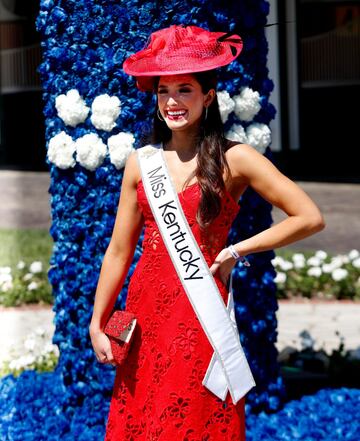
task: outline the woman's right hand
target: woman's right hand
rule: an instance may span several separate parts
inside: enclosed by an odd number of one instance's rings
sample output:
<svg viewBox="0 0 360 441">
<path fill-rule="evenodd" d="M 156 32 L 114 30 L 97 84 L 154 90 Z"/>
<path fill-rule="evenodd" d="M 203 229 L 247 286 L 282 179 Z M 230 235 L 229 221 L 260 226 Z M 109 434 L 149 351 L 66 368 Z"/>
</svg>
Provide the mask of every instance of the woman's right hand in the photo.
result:
<svg viewBox="0 0 360 441">
<path fill-rule="evenodd" d="M 116 366 L 111 349 L 110 341 L 107 335 L 103 331 L 99 330 L 93 331 L 95 330 L 90 330 L 89 332 L 91 339 L 92 345 L 96 355 L 97 360 L 103 364 L 111 364 L 114 366 Z"/>
</svg>

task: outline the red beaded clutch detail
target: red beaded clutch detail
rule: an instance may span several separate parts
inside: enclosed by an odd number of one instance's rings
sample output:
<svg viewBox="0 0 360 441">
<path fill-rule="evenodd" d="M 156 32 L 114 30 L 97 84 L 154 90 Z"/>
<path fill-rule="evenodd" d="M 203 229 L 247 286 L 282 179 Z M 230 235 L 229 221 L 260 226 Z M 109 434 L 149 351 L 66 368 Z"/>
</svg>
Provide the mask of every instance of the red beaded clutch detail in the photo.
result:
<svg viewBox="0 0 360 441">
<path fill-rule="evenodd" d="M 129 351 L 131 343 L 133 339 L 134 331 L 136 323 L 136 319 L 134 314 L 128 311 L 120 310 L 115 310 L 109 319 L 103 331 L 108 335 L 111 344 L 111 348 L 114 360 L 119 366 L 123 363 Z"/>
</svg>

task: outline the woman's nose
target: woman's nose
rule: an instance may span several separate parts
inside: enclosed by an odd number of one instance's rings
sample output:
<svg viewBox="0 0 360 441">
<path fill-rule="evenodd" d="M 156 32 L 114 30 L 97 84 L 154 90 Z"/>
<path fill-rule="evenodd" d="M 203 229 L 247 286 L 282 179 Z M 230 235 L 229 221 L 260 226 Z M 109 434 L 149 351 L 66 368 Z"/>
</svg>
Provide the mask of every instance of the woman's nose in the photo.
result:
<svg viewBox="0 0 360 441">
<path fill-rule="evenodd" d="M 176 101 L 173 96 L 170 96 L 167 101 L 167 104 L 170 105 L 175 103 L 176 105 Z"/>
</svg>

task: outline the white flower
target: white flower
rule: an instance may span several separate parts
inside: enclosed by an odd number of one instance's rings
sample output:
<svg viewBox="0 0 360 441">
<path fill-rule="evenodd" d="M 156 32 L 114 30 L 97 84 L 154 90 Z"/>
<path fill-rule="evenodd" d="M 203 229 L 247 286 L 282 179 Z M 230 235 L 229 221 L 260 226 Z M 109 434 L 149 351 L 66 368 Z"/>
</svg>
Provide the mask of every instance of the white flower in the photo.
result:
<svg viewBox="0 0 360 441">
<path fill-rule="evenodd" d="M 42 355 L 45 355 L 49 353 L 56 352 L 57 348 L 57 346 L 52 344 L 53 343 L 47 342 L 42 351 Z"/>
<path fill-rule="evenodd" d="M 304 254 L 300 253 L 295 253 L 292 255 L 292 259 L 294 263 L 294 267 L 297 268 L 303 268 L 305 265 L 305 258 Z"/>
<path fill-rule="evenodd" d="M 320 267 L 314 267 L 316 266 L 309 268 L 307 271 L 307 273 L 309 276 L 320 277 L 322 273 L 322 271 Z"/>
<path fill-rule="evenodd" d="M 360 254 L 358 250 L 354 249 L 353 249 L 348 253 L 348 257 L 352 260 L 357 258 L 360 257 Z"/>
<path fill-rule="evenodd" d="M 350 259 L 348 255 L 340 255 L 339 258 L 340 259 L 342 263 L 349 263 L 350 261 Z"/>
<path fill-rule="evenodd" d="M 246 129 L 247 143 L 253 147 L 261 153 L 264 153 L 267 147 L 271 142 L 271 133 L 270 129 L 266 124 L 258 123 L 253 123 Z"/>
<path fill-rule="evenodd" d="M 121 133 L 112 136 L 108 138 L 108 143 L 107 141 L 110 157 L 110 161 L 114 164 L 117 169 L 120 169 L 124 167 L 128 156 L 134 150 L 133 147 L 135 140 L 134 136 L 130 133 L 121 132 Z"/>
<path fill-rule="evenodd" d="M 231 139 L 229 140 L 236 141 L 242 143 L 247 143 L 247 137 L 244 129 L 242 125 L 238 124 L 233 124 L 230 129 L 226 134 L 226 138 Z"/>
<path fill-rule="evenodd" d="M 42 262 L 40 261 L 33 261 L 29 267 L 30 272 L 34 273 L 38 273 L 42 272 L 43 267 L 42 266 Z"/>
<path fill-rule="evenodd" d="M 28 354 L 21 357 L 23 364 L 23 366 L 28 366 L 34 363 L 36 360 L 35 356 L 32 354 Z"/>
<path fill-rule="evenodd" d="M 111 131 L 116 125 L 115 121 L 121 113 L 121 103 L 118 97 L 112 95 L 111 98 L 108 94 L 104 94 L 96 97 L 93 102 L 91 108 L 92 112 L 91 119 L 92 124 L 98 129 L 107 131 Z"/>
<path fill-rule="evenodd" d="M 300 253 L 295 253 L 292 255 L 292 259 L 294 262 L 299 261 L 305 261 L 305 257 L 304 254 Z"/>
<path fill-rule="evenodd" d="M 37 282 L 34 281 L 32 282 L 28 285 L 28 290 L 31 290 L 29 291 L 37 289 L 39 285 Z"/>
<path fill-rule="evenodd" d="M 272 265 L 277 266 L 281 265 L 284 261 L 284 259 L 280 256 L 275 256 L 271 261 Z"/>
<path fill-rule="evenodd" d="M 32 364 L 36 361 L 35 357 L 31 354 L 27 354 L 19 357 L 20 358 L 14 359 L 10 362 L 9 367 L 12 369 L 23 369 Z"/>
<path fill-rule="evenodd" d="M 23 276 L 23 280 L 26 281 L 32 278 L 33 276 L 33 274 L 31 273 L 27 273 Z"/>
<path fill-rule="evenodd" d="M 1 290 L 2 292 L 6 292 L 13 288 L 13 283 L 12 279 L 8 279 L 10 280 L 1 281 L 0 279 L 0 284 Z"/>
<path fill-rule="evenodd" d="M 282 260 L 284 261 L 279 264 L 281 265 L 279 265 L 282 270 L 287 271 L 291 269 L 293 269 L 294 266 L 293 263 L 285 260 Z"/>
<path fill-rule="evenodd" d="M 0 275 L 6 274 L 5 275 L 11 274 L 11 268 L 10 266 L 6 266 L 4 267 L 0 267 Z"/>
<path fill-rule="evenodd" d="M 354 267 L 359 269 L 360 267 L 360 257 L 355 259 L 352 261 L 352 264 Z"/>
<path fill-rule="evenodd" d="M 82 98 L 79 93 L 76 89 L 70 89 L 66 94 L 62 94 L 56 97 L 55 102 L 55 106 L 57 110 L 59 116 L 64 122 L 66 124 L 73 127 L 85 121 L 88 115 L 90 109 L 86 106 L 85 102 Z"/>
<path fill-rule="evenodd" d="M 5 283 L 13 280 L 12 275 L 8 273 L 4 273 L 2 275 L 0 272 L 0 283 Z"/>
<path fill-rule="evenodd" d="M 260 101 L 260 97 L 259 92 L 253 90 L 250 88 L 246 87 L 242 88 L 240 94 L 233 97 L 235 103 L 235 107 L 234 111 L 236 115 L 240 120 L 245 121 L 251 121 L 261 108 Z"/>
<path fill-rule="evenodd" d="M 319 250 L 315 252 L 315 257 L 317 257 L 322 260 L 324 260 L 328 255 L 325 251 L 321 250 Z"/>
<path fill-rule="evenodd" d="M 316 266 L 314 267 L 320 266 L 322 262 L 321 261 L 318 257 L 314 256 L 310 257 L 307 261 L 307 264 L 310 266 Z"/>
<path fill-rule="evenodd" d="M 331 263 L 332 264 L 334 268 L 340 267 L 344 264 L 342 263 L 347 263 L 349 262 L 349 258 L 347 256 L 341 255 L 339 255 L 332 258 Z"/>
<path fill-rule="evenodd" d="M 75 143 L 72 138 L 63 131 L 62 131 L 50 139 L 48 147 L 47 154 L 49 161 L 54 164 L 58 167 L 62 169 L 66 169 L 75 166 L 76 162 L 73 156 L 75 149 Z"/>
<path fill-rule="evenodd" d="M 334 281 L 340 281 L 347 277 L 348 273 L 349 272 L 345 269 L 341 268 L 337 268 L 333 270 L 331 274 Z"/>
<path fill-rule="evenodd" d="M 79 163 L 85 168 L 89 170 L 93 171 L 102 164 L 107 152 L 107 147 L 96 133 L 89 133 L 77 139 L 75 144 L 76 146 L 76 158 Z"/>
<path fill-rule="evenodd" d="M 334 270 L 334 266 L 332 264 L 328 263 L 330 264 L 326 264 L 326 263 L 322 265 L 322 272 L 325 273 L 330 273 Z"/>
<path fill-rule="evenodd" d="M 229 114 L 233 111 L 235 107 L 235 103 L 226 90 L 222 91 L 217 92 L 217 96 L 222 122 L 225 123 L 228 119 Z"/>
<path fill-rule="evenodd" d="M 19 359 L 15 359 L 11 360 L 9 364 L 9 368 L 12 370 L 16 370 L 21 368 L 21 366 L 19 364 Z"/>
<path fill-rule="evenodd" d="M 32 351 L 34 350 L 36 343 L 35 339 L 31 337 L 28 337 L 24 342 L 24 347 L 29 350 Z"/>
<path fill-rule="evenodd" d="M 18 270 L 19 269 L 22 269 L 26 266 L 24 261 L 20 260 L 17 265 Z"/>
<path fill-rule="evenodd" d="M 274 282 L 277 283 L 285 283 L 287 277 L 285 273 L 281 272 L 277 272 L 275 279 L 274 277 Z"/>
</svg>

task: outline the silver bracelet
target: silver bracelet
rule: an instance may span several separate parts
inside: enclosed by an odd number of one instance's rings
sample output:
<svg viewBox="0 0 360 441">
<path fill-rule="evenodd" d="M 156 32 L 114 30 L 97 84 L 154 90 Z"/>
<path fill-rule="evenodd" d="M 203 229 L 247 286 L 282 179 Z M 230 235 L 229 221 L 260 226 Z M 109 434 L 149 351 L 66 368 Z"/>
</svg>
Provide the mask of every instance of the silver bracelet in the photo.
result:
<svg viewBox="0 0 360 441">
<path fill-rule="evenodd" d="M 243 265 L 249 267 L 250 265 L 249 261 L 243 256 L 239 255 L 237 251 L 235 249 L 233 245 L 231 245 L 233 244 L 229 245 L 228 249 L 232 256 L 236 261 L 240 261 Z"/>
</svg>

